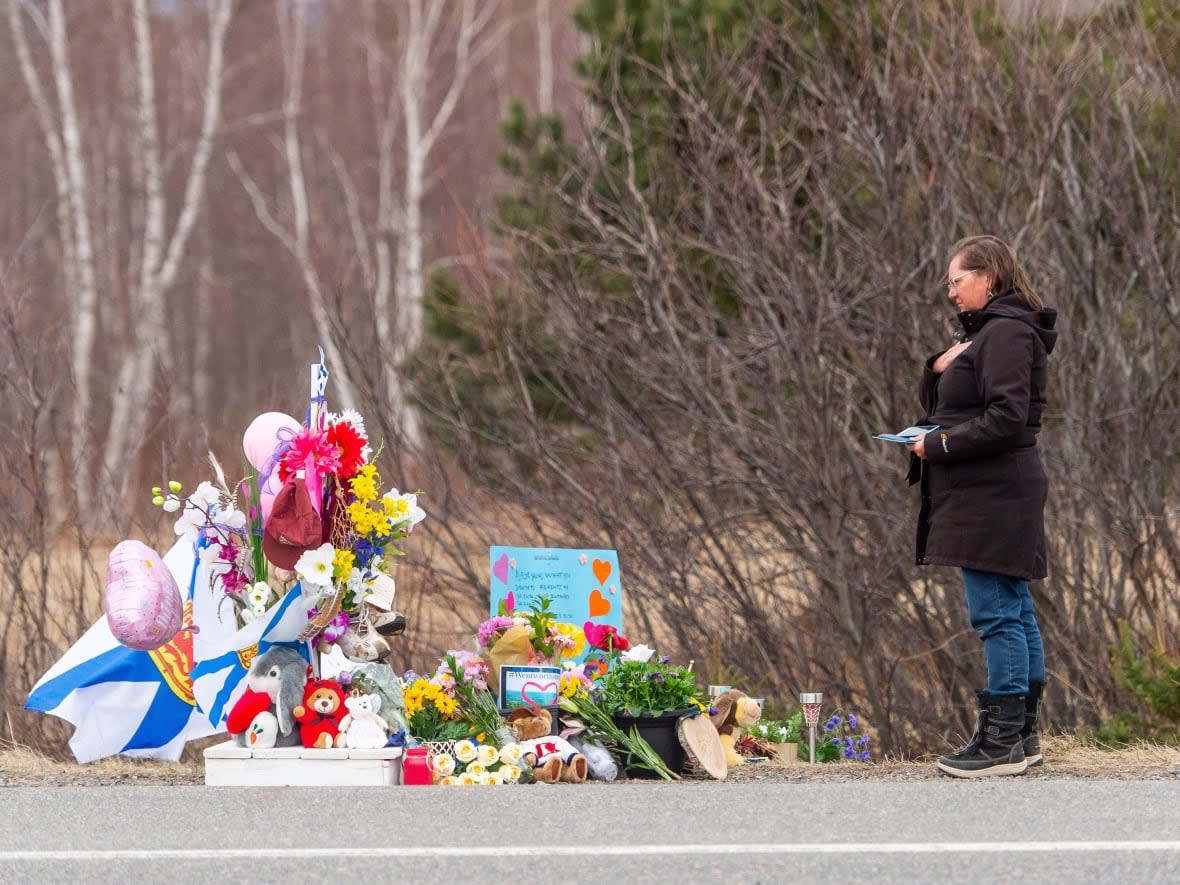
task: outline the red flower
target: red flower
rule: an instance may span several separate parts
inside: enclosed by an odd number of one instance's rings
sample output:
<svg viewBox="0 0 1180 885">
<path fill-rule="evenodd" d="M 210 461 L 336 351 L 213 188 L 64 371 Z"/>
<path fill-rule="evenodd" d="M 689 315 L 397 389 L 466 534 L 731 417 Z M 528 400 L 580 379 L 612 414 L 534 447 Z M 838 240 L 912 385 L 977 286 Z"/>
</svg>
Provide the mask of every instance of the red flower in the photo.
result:
<svg viewBox="0 0 1180 885">
<path fill-rule="evenodd" d="M 328 442 L 336 446 L 338 450 L 341 465 L 337 474 L 338 479 L 345 481 L 352 477 L 364 463 L 363 450 L 367 443 L 367 439 L 359 433 L 353 424 L 347 421 L 340 421 L 329 426 L 326 432 Z"/>
<path fill-rule="evenodd" d="M 629 649 L 630 645 L 629 641 L 619 633 L 615 627 L 610 625 L 596 624 L 588 620 L 584 625 L 583 631 L 589 644 L 593 647 L 605 651 L 625 651 Z"/>
</svg>

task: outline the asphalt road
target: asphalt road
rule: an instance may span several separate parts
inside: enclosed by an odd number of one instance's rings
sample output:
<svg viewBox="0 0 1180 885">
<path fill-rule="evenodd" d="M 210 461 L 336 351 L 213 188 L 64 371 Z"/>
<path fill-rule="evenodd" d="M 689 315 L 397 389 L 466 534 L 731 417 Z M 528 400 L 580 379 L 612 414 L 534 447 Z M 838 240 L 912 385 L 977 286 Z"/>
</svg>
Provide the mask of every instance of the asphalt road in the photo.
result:
<svg viewBox="0 0 1180 885">
<path fill-rule="evenodd" d="M 969 882 L 1108 883 L 1180 881 L 1180 781 L 1038 780 L 1016 778 L 961 782 L 734 785 L 699 782 L 670 785 L 650 783 L 464 788 L 273 788 L 141 787 L 0 789 L 0 882 L 339 883 L 627 882 L 858 883 Z"/>
</svg>

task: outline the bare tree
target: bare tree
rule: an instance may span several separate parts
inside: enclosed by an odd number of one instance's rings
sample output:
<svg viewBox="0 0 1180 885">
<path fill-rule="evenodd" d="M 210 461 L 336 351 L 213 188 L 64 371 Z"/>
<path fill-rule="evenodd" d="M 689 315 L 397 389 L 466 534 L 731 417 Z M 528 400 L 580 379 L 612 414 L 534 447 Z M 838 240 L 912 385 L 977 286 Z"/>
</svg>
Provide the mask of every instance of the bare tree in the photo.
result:
<svg viewBox="0 0 1180 885">
<path fill-rule="evenodd" d="M 90 501 L 109 498 L 128 474 L 125 468 L 134 461 L 148 421 L 150 396 L 161 343 L 166 340 L 165 297 L 176 281 L 203 201 L 208 164 L 219 126 L 225 41 L 234 6 L 233 0 L 214 0 L 209 5 L 209 26 L 203 114 L 178 205 L 170 207 L 167 199 L 165 146 L 161 144 L 148 3 L 138 0 L 131 5 L 134 59 L 137 171 L 142 193 L 134 253 L 139 266 L 127 283 L 134 320 L 129 327 L 111 399 L 104 405 L 109 415 L 104 441 L 98 444 L 91 383 L 99 301 L 91 219 L 101 216 L 101 200 L 88 183 L 84 141 L 77 112 L 65 15 L 61 0 L 49 2 L 47 22 L 33 5 L 22 0 L 9 0 L 9 21 L 25 82 L 36 109 L 51 160 L 58 198 L 59 235 L 65 264 L 63 275 L 74 328 L 71 365 L 74 381 L 72 472 L 81 512 L 91 513 Z M 58 107 L 53 108 L 32 59 L 22 14 L 30 19 L 48 44 Z M 89 462 L 90 452 L 102 452 L 98 465 Z M 169 213 L 176 215 L 169 231 Z"/>
</svg>

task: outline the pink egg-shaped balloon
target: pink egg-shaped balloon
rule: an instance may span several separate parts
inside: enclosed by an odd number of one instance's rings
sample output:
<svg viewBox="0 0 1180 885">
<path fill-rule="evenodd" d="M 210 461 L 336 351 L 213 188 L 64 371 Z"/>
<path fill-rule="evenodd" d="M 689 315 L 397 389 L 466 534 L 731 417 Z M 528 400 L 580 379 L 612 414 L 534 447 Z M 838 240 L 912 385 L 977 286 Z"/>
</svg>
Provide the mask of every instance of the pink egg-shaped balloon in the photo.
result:
<svg viewBox="0 0 1180 885">
<path fill-rule="evenodd" d="M 109 554 L 103 605 L 111 632 L 122 645 L 141 650 L 151 650 L 166 644 L 182 627 L 182 601 L 180 591 L 173 575 L 156 552 L 141 542 L 133 540 L 123 540 Z"/>
<path fill-rule="evenodd" d="M 264 525 L 269 518 L 274 502 L 275 496 L 282 487 L 282 483 L 279 479 L 279 472 L 277 467 L 271 474 L 262 488 L 260 492 L 259 501 L 261 509 L 262 519 Z"/>
<path fill-rule="evenodd" d="M 276 412 L 267 412 L 259 415 L 250 423 L 243 435 L 243 451 L 249 463 L 257 470 L 265 469 L 275 450 L 281 443 L 288 441 L 303 426 L 298 420 L 284 413 Z"/>
</svg>

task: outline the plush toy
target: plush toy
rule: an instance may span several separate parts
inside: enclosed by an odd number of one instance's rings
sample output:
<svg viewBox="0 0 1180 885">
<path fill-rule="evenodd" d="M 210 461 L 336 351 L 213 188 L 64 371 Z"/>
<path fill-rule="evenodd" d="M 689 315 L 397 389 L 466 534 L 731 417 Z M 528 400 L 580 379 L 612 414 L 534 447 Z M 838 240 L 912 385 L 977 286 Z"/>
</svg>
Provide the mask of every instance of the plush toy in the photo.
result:
<svg viewBox="0 0 1180 885">
<path fill-rule="evenodd" d="M 344 700 L 347 712 L 340 724 L 340 731 L 337 746 L 360 749 L 378 749 L 387 745 L 389 725 L 379 712 L 382 705 L 380 696 L 376 694 L 354 694 Z"/>
<path fill-rule="evenodd" d="M 300 725 L 300 736 L 303 746 L 309 748 L 328 749 L 335 745 L 341 722 L 346 716 L 344 692 L 339 683 L 329 679 L 310 679 L 305 685 L 302 703 L 294 707 L 291 715 Z"/>
<path fill-rule="evenodd" d="M 743 764 L 745 760 L 736 752 L 735 745 L 741 735 L 741 731 L 757 722 L 762 713 L 761 704 L 739 690 L 729 689 L 713 699 L 712 704 L 717 711 L 711 718 L 718 731 L 725 753 L 727 763 L 731 766 Z"/>
<path fill-rule="evenodd" d="M 523 758 L 534 767 L 536 781 L 555 784 L 558 780 L 581 784 L 587 779 L 588 767 L 586 757 L 562 737 L 550 734 L 552 727 L 552 716 L 546 709 L 538 707 L 527 707 L 514 710 L 506 720 L 513 729 L 524 752 Z"/>
<path fill-rule="evenodd" d="M 251 748 L 265 749 L 274 747 L 279 733 L 278 720 L 270 710 L 271 700 L 268 694 L 247 689 L 234 705 L 227 718 L 226 725 L 227 732 L 241 745 Z"/>
<path fill-rule="evenodd" d="M 292 711 L 300 702 L 307 679 L 307 663 L 294 649 L 283 646 L 273 646 L 254 659 L 246 678 L 247 692 L 236 702 L 230 715 L 235 721 L 232 729 L 227 718 L 227 729 L 239 746 L 300 746 L 300 734 L 294 727 Z M 256 721 L 260 743 L 248 743 Z M 274 743 L 266 743 L 268 730 L 275 728 Z M 258 694 L 265 696 L 267 702 L 264 710 Z M 273 726 L 263 713 L 275 719 Z"/>
</svg>

